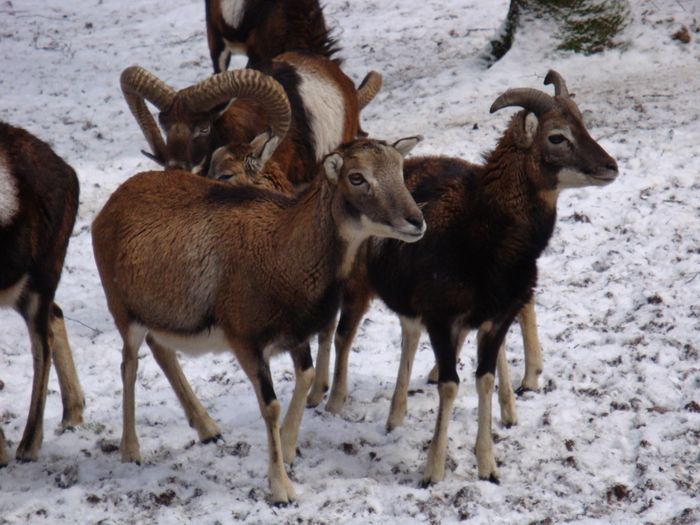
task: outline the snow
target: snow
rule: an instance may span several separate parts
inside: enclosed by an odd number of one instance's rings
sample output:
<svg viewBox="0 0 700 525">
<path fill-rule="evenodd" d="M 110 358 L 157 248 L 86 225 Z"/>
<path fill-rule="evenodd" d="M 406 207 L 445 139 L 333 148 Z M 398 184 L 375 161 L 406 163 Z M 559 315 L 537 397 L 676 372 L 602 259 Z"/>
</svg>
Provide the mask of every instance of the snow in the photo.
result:
<svg viewBox="0 0 700 525">
<path fill-rule="evenodd" d="M 139 152 L 146 144 L 121 95 L 117 77 L 124 67 L 139 63 L 179 89 L 211 73 L 201 1 L 171 0 L 167 9 L 153 0 L 4 1 L 0 2 L 0 119 L 23 127 L 47 141 L 77 170 L 81 183 L 80 210 L 58 293 L 87 403 L 84 427 L 58 435 L 61 409 L 57 380 L 52 372 L 39 462 L 27 464 L 12 462 L 0 472 L 0 523 L 456 523 L 695 523 L 700 521 L 700 414 L 692 409 L 700 402 L 700 277 L 700 35 L 697 31 L 700 3 L 690 0 L 642 0 L 631 2 L 635 21 L 626 29 L 629 47 L 589 57 L 553 53 L 546 37 L 532 34 L 489 70 L 478 59 L 500 27 L 508 1 L 327 0 L 325 12 L 343 47 L 346 72 L 358 82 L 372 68 L 384 73 L 384 89 L 363 113 L 363 127 L 374 136 L 390 139 L 421 133 L 426 137 L 413 153 L 457 155 L 473 161 L 494 145 L 512 111 L 487 112 L 492 100 L 508 87 L 540 87 L 547 70 L 554 67 L 564 76 L 586 118 L 592 135 L 617 159 L 622 174 L 612 186 L 569 191 L 560 196 L 558 226 L 541 263 L 536 309 L 545 362 L 541 391 L 517 398 L 519 425 L 507 429 L 494 422 L 495 452 L 501 475 L 501 486 L 478 480 L 473 450 L 476 434 L 475 354 L 473 337 L 468 339 L 460 367 L 462 382 L 449 430 L 448 467 L 444 481 L 428 489 L 418 489 L 437 410 L 437 390 L 424 382 L 434 358 L 425 338 L 417 355 L 406 423 L 388 435 L 384 430 L 399 354 L 399 327 L 396 318 L 377 301 L 363 323 L 350 360 L 350 397 L 340 418 L 319 409 L 306 410 L 299 437 L 300 456 L 289 471 L 300 499 L 281 509 L 267 503 L 265 430 L 252 389 L 233 358 L 221 353 L 181 360 L 198 397 L 221 427 L 226 441 L 202 446 L 186 423 L 174 394 L 145 347 L 141 349 L 137 387 L 137 427 L 144 464 L 122 464 L 115 449 L 121 433 L 120 341 L 108 312 L 92 256 L 89 225 L 111 192 L 130 175 L 155 166 Z M 0 421 L 13 450 L 26 422 L 32 376 L 28 337 L 20 316 L 3 309 L 0 339 Z M 279 357 L 272 364 L 277 395 L 285 405 L 294 387 L 291 360 Z M 516 382 L 523 369 L 523 357 L 519 331 L 509 335 L 509 359 Z M 670 38 L 684 24 L 690 26 L 692 41 L 686 45 Z"/>
</svg>

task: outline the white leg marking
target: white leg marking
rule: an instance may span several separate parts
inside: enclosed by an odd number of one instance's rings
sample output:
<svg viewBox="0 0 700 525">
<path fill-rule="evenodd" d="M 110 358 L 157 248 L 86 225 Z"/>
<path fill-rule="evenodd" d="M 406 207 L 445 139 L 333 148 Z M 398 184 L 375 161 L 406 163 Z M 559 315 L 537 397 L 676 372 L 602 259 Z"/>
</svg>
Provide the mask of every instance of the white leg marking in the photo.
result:
<svg viewBox="0 0 700 525">
<path fill-rule="evenodd" d="M 329 386 L 329 367 L 331 347 L 335 330 L 335 318 L 325 330 L 318 335 L 318 348 L 315 371 L 315 375 L 313 385 L 307 399 L 307 407 L 315 407 L 320 403 Z"/>
<path fill-rule="evenodd" d="M 201 441 L 205 442 L 215 439 L 221 435 L 220 429 L 197 398 L 181 368 L 176 355 L 174 351 L 158 343 L 155 339 L 148 337 L 147 342 L 158 364 L 171 385 L 185 413 L 191 427 L 195 428 Z"/>
<path fill-rule="evenodd" d="M 402 350 L 396 385 L 391 403 L 389 416 L 387 420 L 386 427 L 387 431 L 391 431 L 395 428 L 403 424 L 407 409 L 407 397 L 413 363 L 422 331 L 422 324 L 419 319 L 413 319 L 400 316 L 402 332 Z"/>
<path fill-rule="evenodd" d="M 53 335 L 52 356 L 59 382 L 63 407 L 63 415 L 61 424 L 62 428 L 70 428 L 83 424 L 84 395 L 80 385 L 67 335 L 63 318 L 53 316 L 50 322 Z"/>
<path fill-rule="evenodd" d="M 300 426 L 304 410 L 304 403 L 314 378 L 315 373 L 314 368 L 309 368 L 303 372 L 295 368 L 296 379 L 294 392 L 287 411 L 281 430 L 281 439 L 283 456 L 284 462 L 291 464 L 296 455 L 296 445 Z"/>
<path fill-rule="evenodd" d="M 525 361 L 525 370 L 523 379 L 521 384 L 521 388 L 527 390 L 539 390 L 539 377 L 543 369 L 543 363 L 541 349 L 541 345 L 538 337 L 535 308 L 534 307 L 535 300 L 534 295 L 530 302 L 525 305 L 521 310 L 518 316 L 524 345 Z"/>
<path fill-rule="evenodd" d="M 448 428 L 451 417 L 452 408 L 458 391 L 458 384 L 453 382 L 446 382 L 438 385 L 439 396 L 440 400 L 438 414 L 434 434 L 430 446 L 424 474 L 422 484 L 427 485 L 439 482 L 444 478 L 445 463 L 447 450 L 448 432 Z"/>
<path fill-rule="evenodd" d="M 507 427 L 517 424 L 517 418 L 515 402 L 515 396 L 512 387 L 507 359 L 506 351 L 505 338 L 499 350 L 497 361 L 498 382 L 499 386 L 498 395 L 501 414 L 501 422 Z"/>
<path fill-rule="evenodd" d="M 123 341 L 121 373 L 123 386 L 123 429 L 120 447 L 123 462 L 140 462 L 141 460 L 139 444 L 135 429 L 135 386 L 138 363 L 138 350 L 145 336 L 146 330 L 143 326 L 132 325 L 127 328 L 127 333 Z"/>
<path fill-rule="evenodd" d="M 476 452 L 479 477 L 485 479 L 498 483 L 498 474 L 495 459 L 493 455 L 492 434 L 492 429 L 491 425 L 492 417 L 492 396 L 495 379 L 493 374 L 486 373 L 475 381 L 478 395 L 478 428 L 476 444 Z"/>
</svg>

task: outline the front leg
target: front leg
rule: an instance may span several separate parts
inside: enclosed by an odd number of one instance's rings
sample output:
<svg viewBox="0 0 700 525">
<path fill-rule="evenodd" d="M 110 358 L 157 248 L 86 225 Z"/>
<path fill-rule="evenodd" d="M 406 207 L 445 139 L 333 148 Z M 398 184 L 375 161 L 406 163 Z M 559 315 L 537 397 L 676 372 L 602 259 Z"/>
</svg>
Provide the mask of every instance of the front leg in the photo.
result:
<svg viewBox="0 0 700 525">
<path fill-rule="evenodd" d="M 445 462 L 447 453 L 448 428 L 454 401 L 458 392 L 459 380 L 456 370 L 456 347 L 459 341 L 459 330 L 455 322 L 439 321 L 429 321 L 426 325 L 439 369 L 438 388 L 440 400 L 435 429 L 428 453 L 426 465 L 422 482 L 422 487 L 441 481 L 444 477 Z"/>
<path fill-rule="evenodd" d="M 480 479 L 488 480 L 494 483 L 499 483 L 497 467 L 493 452 L 492 425 L 492 397 L 495 378 L 495 372 L 499 351 L 502 347 L 506 333 L 518 310 L 486 323 L 481 326 L 478 340 L 478 362 L 476 376 L 476 385 L 478 396 L 478 427 L 476 445 L 476 452 L 479 475 Z"/>
<path fill-rule="evenodd" d="M 283 457 L 285 463 L 291 464 L 296 455 L 296 447 L 299 430 L 304 410 L 304 404 L 310 387 L 314 379 L 315 373 L 311 356 L 310 346 L 308 342 L 292 350 L 291 354 L 294 363 L 295 373 L 295 387 L 281 430 L 281 438 Z"/>
<path fill-rule="evenodd" d="M 245 345 L 240 343 L 233 348 L 240 364 L 252 383 L 258 400 L 261 413 L 266 426 L 268 449 L 268 477 L 271 493 L 272 502 L 278 504 L 285 504 L 296 499 L 296 494 L 284 468 L 282 445 L 280 434 L 279 420 L 281 408 L 274 391 L 268 362 L 263 357 L 262 349 L 252 344 Z"/>
<path fill-rule="evenodd" d="M 386 427 L 388 432 L 403 424 L 407 409 L 407 397 L 412 367 L 422 331 L 422 325 L 419 319 L 413 319 L 401 316 L 400 318 L 402 331 L 401 352 L 401 356 L 397 379 L 393 396 L 392 397 L 389 416 L 387 420 Z"/>
<path fill-rule="evenodd" d="M 332 388 L 326 405 L 325 410 L 337 415 L 341 410 L 347 398 L 347 379 L 349 354 L 359 325 L 369 306 L 371 296 L 368 285 L 361 276 L 355 276 L 347 283 L 343 291 L 343 299 L 341 313 L 335 336 L 335 342 L 336 358 Z"/>
</svg>

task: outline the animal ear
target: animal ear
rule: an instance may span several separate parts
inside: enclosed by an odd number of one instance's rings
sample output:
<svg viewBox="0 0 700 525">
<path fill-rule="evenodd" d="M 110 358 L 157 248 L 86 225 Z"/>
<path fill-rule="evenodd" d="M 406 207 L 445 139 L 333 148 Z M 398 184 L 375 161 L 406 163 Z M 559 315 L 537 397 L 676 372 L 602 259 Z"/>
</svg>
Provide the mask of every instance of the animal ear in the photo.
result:
<svg viewBox="0 0 700 525">
<path fill-rule="evenodd" d="M 516 144 L 523 149 L 527 149 L 531 147 L 539 127 L 539 121 L 537 117 L 534 113 L 527 111 L 524 117 L 516 128 Z"/>
<path fill-rule="evenodd" d="M 423 137 L 419 135 L 415 136 L 403 138 L 396 141 L 393 145 L 401 154 L 401 155 L 405 157 L 419 142 L 423 140 Z"/>
<path fill-rule="evenodd" d="M 337 153 L 332 153 L 325 158 L 323 162 L 324 169 L 328 180 L 334 184 L 337 184 L 341 171 L 343 164 L 343 159 L 341 155 Z"/>
<path fill-rule="evenodd" d="M 249 160 L 256 172 L 261 171 L 276 149 L 280 141 L 280 138 L 272 135 L 271 131 L 267 131 L 260 134 L 253 139 L 250 144 L 252 151 L 248 156 Z"/>
</svg>

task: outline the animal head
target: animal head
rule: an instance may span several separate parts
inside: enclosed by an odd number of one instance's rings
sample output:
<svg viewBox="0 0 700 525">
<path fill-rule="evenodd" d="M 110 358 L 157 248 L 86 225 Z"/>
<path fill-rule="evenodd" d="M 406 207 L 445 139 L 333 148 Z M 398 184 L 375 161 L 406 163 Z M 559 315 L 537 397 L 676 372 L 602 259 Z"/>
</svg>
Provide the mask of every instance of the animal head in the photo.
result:
<svg viewBox="0 0 700 525">
<path fill-rule="evenodd" d="M 231 144 L 218 148 L 212 155 L 207 177 L 231 183 L 244 183 L 255 182 L 259 177 L 280 141 L 278 137 L 274 136 L 271 131 L 267 131 L 255 137 L 249 144 Z"/>
<path fill-rule="evenodd" d="M 323 171 L 328 180 L 338 188 L 343 198 L 343 211 L 350 229 L 365 236 L 372 235 L 394 238 L 407 242 L 415 242 L 423 236 L 426 226 L 421 212 L 405 186 L 403 175 L 403 158 L 423 137 L 410 137 L 401 139 L 390 145 L 384 142 L 370 139 L 358 139 L 342 146 L 323 160 Z"/>
<path fill-rule="evenodd" d="M 288 130 L 291 120 L 291 110 L 284 90 L 278 82 L 268 76 L 253 70 L 243 70 L 231 71 L 215 75 L 195 85 L 176 91 L 151 73 L 138 66 L 131 66 L 123 71 L 121 78 L 122 90 L 130 109 L 148 141 L 152 154 L 145 153 L 165 168 L 199 172 L 206 166 L 216 145 L 213 130 L 216 121 L 226 110 L 234 98 L 252 98 L 262 103 L 270 116 L 272 133 L 281 140 Z M 161 132 L 146 104 L 146 100 L 152 103 L 159 111 L 158 119 L 165 136 Z"/>
<path fill-rule="evenodd" d="M 548 186 L 556 190 L 576 187 L 605 185 L 615 180 L 618 174 L 617 163 L 589 134 L 584 124 L 581 113 L 568 91 L 565 81 L 557 72 L 552 70 L 545 78 L 545 84 L 555 84 L 555 96 L 530 88 L 509 89 L 494 101 L 490 109 L 491 113 L 508 106 L 523 107 L 525 111 L 516 116 L 513 130 L 515 142 L 518 148 L 536 154 Z"/>
</svg>

